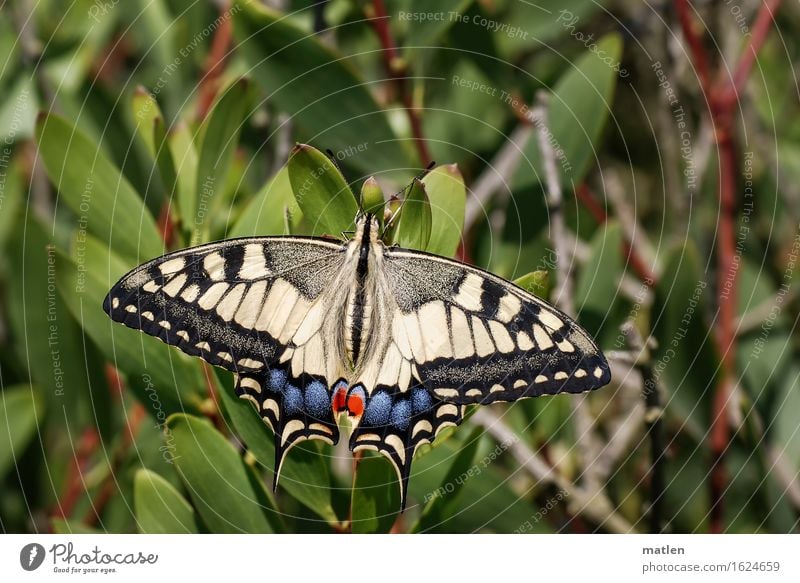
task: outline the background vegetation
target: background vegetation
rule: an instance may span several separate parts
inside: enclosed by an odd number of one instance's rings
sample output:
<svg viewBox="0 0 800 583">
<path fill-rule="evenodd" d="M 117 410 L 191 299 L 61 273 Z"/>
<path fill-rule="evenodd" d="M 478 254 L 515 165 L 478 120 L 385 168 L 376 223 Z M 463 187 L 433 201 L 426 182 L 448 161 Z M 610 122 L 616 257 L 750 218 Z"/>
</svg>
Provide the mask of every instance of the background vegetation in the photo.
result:
<svg viewBox="0 0 800 583">
<path fill-rule="evenodd" d="M 800 405 L 796 273 L 800 239 L 798 83 L 800 8 L 780 1 L 686 2 L 459 0 L 209 2 L 175 0 L 0 1 L 0 528 L 6 532 L 647 532 L 797 532 L 800 515 Z M 357 194 L 371 175 L 389 200 L 435 159 L 436 168 L 414 187 L 394 237 L 405 245 L 457 256 L 520 283 L 577 316 L 611 357 L 613 384 L 586 397 L 559 396 L 479 409 L 415 460 L 408 509 L 400 517 L 394 472 L 382 458 L 352 459 L 346 449 L 303 444 L 290 452 L 278 491 L 272 493 L 273 437 L 248 404 L 233 398 L 231 377 L 109 320 L 101 311 L 102 296 L 124 271 L 165 251 L 229 236 L 336 232 L 347 227 L 355 203 L 341 176 Z M 292 149 L 297 142 L 332 151 L 342 175 L 314 148 Z M 364 191 L 371 204 L 383 204 L 371 180 Z"/>
</svg>

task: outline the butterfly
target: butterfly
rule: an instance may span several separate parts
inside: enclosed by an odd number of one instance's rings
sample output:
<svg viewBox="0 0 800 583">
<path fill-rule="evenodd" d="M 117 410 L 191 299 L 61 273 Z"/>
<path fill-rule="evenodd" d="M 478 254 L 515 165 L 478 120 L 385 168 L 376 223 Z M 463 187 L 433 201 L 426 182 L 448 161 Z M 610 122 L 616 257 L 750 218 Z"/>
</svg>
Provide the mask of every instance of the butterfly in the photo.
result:
<svg viewBox="0 0 800 583">
<path fill-rule="evenodd" d="M 231 239 L 170 253 L 135 268 L 116 283 L 105 298 L 103 308 L 113 320 L 142 331 L 205 361 L 234 373 L 237 396 L 250 400 L 275 435 L 275 485 L 287 450 L 302 440 L 317 439 L 335 445 L 340 436 L 337 420 L 346 414 L 352 427 L 349 443 L 351 451 L 376 450 L 388 458 L 396 469 L 404 508 L 412 459 L 419 446 L 432 442 L 445 427 L 460 425 L 467 405 L 597 389 L 611 381 L 607 361 L 587 332 L 560 311 L 504 279 L 464 263 L 420 251 L 385 245 L 380 237 L 378 220 L 371 214 L 359 213 L 353 238 L 345 241 L 319 237 L 277 236 Z"/>
</svg>

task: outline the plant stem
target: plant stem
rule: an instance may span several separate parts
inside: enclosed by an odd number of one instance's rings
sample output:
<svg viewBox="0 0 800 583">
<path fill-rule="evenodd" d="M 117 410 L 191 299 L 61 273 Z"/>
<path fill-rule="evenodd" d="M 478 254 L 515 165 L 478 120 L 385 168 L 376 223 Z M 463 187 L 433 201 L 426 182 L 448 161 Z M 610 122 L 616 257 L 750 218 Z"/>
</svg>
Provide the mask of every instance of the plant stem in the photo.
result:
<svg viewBox="0 0 800 583">
<path fill-rule="evenodd" d="M 663 514 L 663 503 L 665 487 L 665 440 L 663 422 L 663 409 L 660 398 L 658 381 L 653 369 L 650 348 L 644 341 L 632 322 L 628 321 L 622 327 L 623 334 L 633 354 L 637 355 L 634 365 L 642 377 L 643 394 L 645 403 L 645 411 L 644 418 L 651 446 L 650 489 L 650 504 L 646 513 L 649 524 L 649 533 L 661 533 L 664 527 Z"/>
<path fill-rule="evenodd" d="M 719 158 L 718 194 L 720 213 L 718 221 L 717 264 L 717 308 L 719 312 L 719 324 L 716 339 L 717 347 L 722 359 L 721 374 L 714 398 L 710 435 L 710 447 L 713 459 L 710 478 L 711 500 L 710 531 L 717 533 L 725 531 L 723 500 L 727 479 L 724 463 L 724 456 L 729 444 L 729 424 L 728 403 L 736 377 L 736 323 L 737 319 L 736 288 L 738 266 L 735 254 L 735 228 L 737 209 L 737 181 L 738 158 L 734 135 L 734 123 L 735 107 L 759 51 L 763 45 L 781 0 L 766 0 L 759 10 L 748 45 L 735 67 L 733 77 L 718 76 L 712 83 L 709 68 L 709 59 L 700 36 L 695 29 L 688 0 L 674 0 L 675 9 L 698 74 L 702 94 L 709 107 Z"/>
<path fill-rule="evenodd" d="M 233 24 L 229 14 L 230 2 L 224 2 L 220 7 L 221 22 L 214 34 L 211 47 L 204 65 L 204 72 L 200 82 L 197 110 L 198 119 L 202 121 L 208 114 L 213 104 L 219 88 L 218 83 L 226 65 L 226 58 L 230 52 L 230 47 L 232 39 Z"/>
<path fill-rule="evenodd" d="M 373 16 L 370 20 L 375 30 L 383 49 L 382 54 L 387 74 L 393 81 L 408 118 L 415 144 L 422 166 L 427 167 L 431 162 L 432 158 L 423 132 L 421 119 L 418 110 L 414 107 L 413 98 L 408 88 L 407 77 L 407 66 L 405 62 L 399 55 L 396 44 L 389 26 L 389 20 L 383 0 L 372 0 Z"/>
</svg>

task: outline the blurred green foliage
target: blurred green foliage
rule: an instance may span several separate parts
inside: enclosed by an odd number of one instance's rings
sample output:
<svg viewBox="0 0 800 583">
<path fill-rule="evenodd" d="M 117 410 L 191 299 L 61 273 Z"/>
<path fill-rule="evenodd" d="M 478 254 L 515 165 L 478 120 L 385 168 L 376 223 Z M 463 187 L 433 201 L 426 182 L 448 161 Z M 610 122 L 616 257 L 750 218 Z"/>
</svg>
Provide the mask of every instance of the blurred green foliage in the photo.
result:
<svg viewBox="0 0 800 583">
<path fill-rule="evenodd" d="M 717 202 L 713 160 L 694 190 L 685 186 L 684 166 L 675 146 L 675 126 L 646 116 L 664 103 L 662 89 L 634 35 L 650 35 L 657 16 L 609 2 L 447 1 L 436 8 L 417 0 L 386 1 L 389 18 L 378 18 L 398 45 L 388 57 L 375 24 L 375 4 L 362 0 L 333 0 L 324 5 L 324 32 L 314 32 L 320 15 L 308 1 L 291 1 L 282 12 L 248 1 L 220 2 L 74 0 L 63 14 L 54 1 L 17 1 L 4 5 L 0 33 L 0 231 L 0 528 L 6 532 L 539 532 L 607 530 L 584 507 L 533 477 L 496 437 L 471 418 L 416 456 L 406 512 L 399 516 L 395 471 L 382 459 L 367 455 L 355 465 L 341 450 L 315 443 L 298 445 L 287 457 L 278 491 L 272 492 L 273 436 L 249 404 L 234 398 L 231 377 L 133 330 L 112 324 L 100 308 L 105 292 L 127 270 L 166 251 L 226 237 L 294 233 L 338 236 L 351 228 L 360 197 L 373 210 L 398 209 L 398 192 L 407 202 L 389 232 L 389 241 L 471 261 L 552 300 L 554 259 L 541 146 L 535 135 L 524 141 L 499 186 L 470 211 L 471 187 L 503 165 L 496 158 L 516 129 L 530 126 L 529 108 L 539 90 L 549 93 L 548 140 L 556 153 L 573 256 L 556 258 L 574 280 L 574 302 L 579 319 L 608 352 L 627 349 L 618 328 L 628 319 L 655 342 L 652 357 L 666 411 L 666 520 L 673 531 L 695 532 L 709 527 L 709 425 L 721 358 L 713 343 L 716 318 L 713 257 Z M 797 530 L 800 453 L 795 265 L 798 251 L 796 176 L 800 136 L 792 125 L 776 121 L 798 116 L 797 100 L 770 101 L 788 85 L 786 58 L 797 61 L 798 43 L 784 34 L 783 45 L 768 42 L 758 60 L 765 78 L 752 85 L 746 121 L 760 139 L 780 139 L 781 181 L 769 171 L 775 162 L 757 152 L 747 179 L 760 198 L 754 213 L 739 208 L 741 224 L 748 226 L 739 260 L 739 380 L 731 407 L 736 424 L 728 455 L 725 527 L 738 532 Z M 626 370 L 609 387 L 588 397 L 594 441 L 620 449 L 602 476 L 602 493 L 632 529 L 645 530 L 649 458 L 637 374 Z M 564 480 L 582 484 L 591 470 L 568 396 L 515 403 L 497 410 L 522 445 L 542 456 Z M 700 140 L 702 106 L 677 67 L 670 75 L 692 120 L 693 140 Z M 604 219 L 598 222 L 580 189 L 603 193 L 610 172 L 626 208 L 596 195 Z M 437 166 L 420 178 L 427 161 L 414 131 L 415 114 Z M 631 260 L 641 253 L 658 281 L 647 281 Z M 629 243 L 631 223 L 650 244 Z M 577 39 L 575 28 L 594 34 L 592 43 Z M 626 424 L 633 424 L 628 442 L 618 442 Z M 601 4 L 620 11 L 621 22 Z"/>
</svg>

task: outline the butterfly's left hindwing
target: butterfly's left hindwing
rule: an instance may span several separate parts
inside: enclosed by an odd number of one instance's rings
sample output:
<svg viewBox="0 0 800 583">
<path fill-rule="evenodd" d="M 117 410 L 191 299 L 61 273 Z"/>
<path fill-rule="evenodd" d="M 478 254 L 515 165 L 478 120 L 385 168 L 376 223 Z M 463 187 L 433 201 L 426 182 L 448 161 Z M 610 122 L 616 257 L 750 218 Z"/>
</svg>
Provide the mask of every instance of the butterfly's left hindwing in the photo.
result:
<svg viewBox="0 0 800 583">
<path fill-rule="evenodd" d="M 340 372 L 325 355 L 331 350 L 321 328 L 327 311 L 325 292 L 340 272 L 343 253 L 341 245 L 322 240 L 275 237 L 231 240 L 172 253 L 144 264 L 124 276 L 110 291 L 104 302 L 104 309 L 113 320 L 155 336 L 187 353 L 234 372 L 237 376 L 236 391 L 239 396 L 253 401 L 263 418 L 275 430 L 277 471 L 284 453 L 301 439 L 322 439 L 330 443 L 338 441 L 339 433 L 330 409 L 330 387 Z"/>
</svg>

